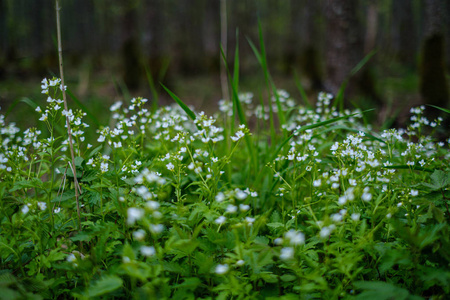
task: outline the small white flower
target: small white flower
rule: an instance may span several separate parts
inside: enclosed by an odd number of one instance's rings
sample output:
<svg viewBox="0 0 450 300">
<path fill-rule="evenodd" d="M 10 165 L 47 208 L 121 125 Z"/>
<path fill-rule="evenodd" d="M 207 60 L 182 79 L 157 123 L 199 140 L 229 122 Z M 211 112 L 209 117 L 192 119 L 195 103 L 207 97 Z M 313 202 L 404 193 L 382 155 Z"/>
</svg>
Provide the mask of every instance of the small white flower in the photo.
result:
<svg viewBox="0 0 450 300">
<path fill-rule="evenodd" d="M 44 211 L 46 209 L 47 205 L 45 202 L 38 202 L 37 204 L 42 211 Z"/>
<path fill-rule="evenodd" d="M 138 230 L 133 232 L 133 238 L 140 241 L 141 240 L 143 240 L 145 236 L 145 231 L 141 229 Z"/>
<path fill-rule="evenodd" d="M 242 200 L 243 200 L 247 197 L 247 193 L 239 189 L 236 189 L 235 191 L 235 195 L 237 199 Z"/>
<path fill-rule="evenodd" d="M 319 187 L 321 184 L 321 179 L 318 179 L 313 181 L 313 186 L 315 187 Z"/>
<path fill-rule="evenodd" d="M 76 261 L 76 258 L 74 254 L 72 253 L 71 253 L 67 256 L 66 260 L 71 263 Z"/>
<path fill-rule="evenodd" d="M 141 246 L 140 250 L 142 255 L 146 256 L 147 257 L 152 256 L 156 254 L 156 251 L 154 247 L 152 246 Z"/>
<path fill-rule="evenodd" d="M 230 204 L 229 204 L 226 209 L 226 212 L 229 213 L 235 213 L 237 210 L 237 206 Z"/>
<path fill-rule="evenodd" d="M 250 208 L 250 206 L 246 204 L 241 204 L 240 203 L 239 208 L 242 212 L 248 211 Z"/>
<path fill-rule="evenodd" d="M 237 266 L 243 266 L 245 264 L 244 260 L 238 260 L 236 263 Z"/>
<path fill-rule="evenodd" d="M 132 208 L 128 208 L 127 213 L 128 216 L 127 221 L 128 225 L 133 225 L 136 221 L 140 219 L 144 216 L 144 212 L 142 209 L 131 207 Z"/>
<path fill-rule="evenodd" d="M 229 268 L 228 264 L 220 264 L 216 266 L 215 271 L 216 274 L 221 275 L 226 274 L 228 272 Z"/>
<path fill-rule="evenodd" d="M 417 196 L 419 194 L 417 190 L 411 189 L 410 194 L 412 196 Z"/>
<path fill-rule="evenodd" d="M 215 197 L 215 199 L 217 202 L 221 202 L 225 200 L 225 196 L 223 192 L 219 192 Z"/>
<path fill-rule="evenodd" d="M 29 211 L 29 207 L 26 205 L 24 205 L 21 210 L 23 214 L 27 214 Z"/>
<path fill-rule="evenodd" d="M 226 218 L 225 216 L 222 216 L 218 217 L 215 221 L 215 223 L 221 225 L 225 223 L 226 222 Z"/>
<path fill-rule="evenodd" d="M 305 240 L 305 237 L 303 233 L 292 229 L 285 233 L 284 237 L 289 240 L 290 244 L 293 245 L 299 245 L 304 244 Z"/>
<path fill-rule="evenodd" d="M 100 166 L 101 172 L 104 173 L 108 171 L 108 163 L 106 162 L 102 162 Z"/>
<path fill-rule="evenodd" d="M 164 228 L 164 225 L 160 224 L 151 224 L 150 227 L 150 231 L 155 234 L 159 234 L 159 233 L 163 232 Z M 156 211 L 154 214 L 157 213 Z"/>
<path fill-rule="evenodd" d="M 280 259 L 285 260 L 289 260 L 293 258 L 294 256 L 294 248 L 290 247 L 286 247 L 281 249 L 280 258 Z"/>
<path fill-rule="evenodd" d="M 351 219 L 354 221 L 358 221 L 360 218 L 360 214 L 358 213 L 354 213 L 351 215 Z"/>
<path fill-rule="evenodd" d="M 252 224 L 255 220 L 255 218 L 250 217 L 246 217 L 245 220 L 247 223 Z"/>
<path fill-rule="evenodd" d="M 281 238 L 277 238 L 273 241 L 275 245 L 281 245 L 283 243 L 283 239 Z"/>
<path fill-rule="evenodd" d="M 169 171 L 173 171 L 174 169 L 174 165 L 172 163 L 168 163 L 166 166 Z"/>
</svg>

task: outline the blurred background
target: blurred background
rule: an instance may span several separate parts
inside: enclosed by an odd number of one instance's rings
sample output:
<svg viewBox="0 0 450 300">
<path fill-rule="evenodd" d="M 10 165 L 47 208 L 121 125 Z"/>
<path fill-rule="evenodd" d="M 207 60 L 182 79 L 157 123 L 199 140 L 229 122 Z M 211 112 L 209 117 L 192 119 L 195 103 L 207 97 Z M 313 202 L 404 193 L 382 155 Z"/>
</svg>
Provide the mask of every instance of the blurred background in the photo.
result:
<svg viewBox="0 0 450 300">
<path fill-rule="evenodd" d="M 401 122 L 411 106 L 425 103 L 448 107 L 448 72 L 450 65 L 450 1 L 438 0 L 131 0 L 61 0 L 62 38 L 66 83 L 76 98 L 94 112 L 100 112 L 116 101 L 142 96 L 162 104 L 172 103 L 159 85 L 160 81 L 185 101 L 200 110 L 215 111 L 218 101 L 227 95 L 221 85 L 221 68 L 220 43 L 224 45 L 231 66 L 233 61 L 236 45 L 239 41 L 241 92 L 251 91 L 257 96 L 265 95 L 264 76 L 248 42 L 258 45 L 258 19 L 262 28 L 270 71 L 278 88 L 287 90 L 294 99 L 301 99 L 295 80 L 296 76 L 313 103 L 318 91 L 326 91 L 336 94 L 342 82 L 350 80 L 346 90 L 346 105 L 377 109 L 379 122 Z M 45 102 L 40 92 L 40 81 L 45 77 L 59 76 L 54 0 L 0 0 L 0 104 L 3 113 L 8 110 L 14 115 L 25 115 L 30 108 L 19 100 L 25 97 L 39 103 Z M 349 75 L 365 57 L 370 59 L 350 79 Z"/>
</svg>

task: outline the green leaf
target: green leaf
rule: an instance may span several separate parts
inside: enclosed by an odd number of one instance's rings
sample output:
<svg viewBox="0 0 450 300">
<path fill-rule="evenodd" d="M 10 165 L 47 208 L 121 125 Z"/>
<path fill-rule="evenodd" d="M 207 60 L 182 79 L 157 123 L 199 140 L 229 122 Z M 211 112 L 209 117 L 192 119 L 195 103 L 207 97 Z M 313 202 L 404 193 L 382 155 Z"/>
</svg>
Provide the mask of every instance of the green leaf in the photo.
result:
<svg viewBox="0 0 450 300">
<path fill-rule="evenodd" d="M 89 297 L 95 297 L 107 294 L 119 288 L 123 285 L 123 280 L 120 278 L 116 276 L 112 275 L 108 275 L 103 277 L 97 281 L 91 286 L 87 289 L 88 298 Z"/>
<path fill-rule="evenodd" d="M 414 296 L 410 294 L 408 290 L 398 287 L 392 284 L 386 282 L 376 281 L 358 281 L 354 283 L 355 287 L 360 290 L 364 290 L 363 292 L 355 297 L 355 299 L 368 300 L 389 300 L 394 299 L 398 300 L 415 299 L 413 300 L 423 299 L 422 297 Z"/>
<path fill-rule="evenodd" d="M 71 199 L 75 199 L 75 190 L 73 189 L 65 191 L 65 192 L 59 196 L 58 196 L 51 200 L 52 203 L 59 202 L 63 202 Z"/>
<path fill-rule="evenodd" d="M 450 183 L 450 173 L 446 173 L 440 170 L 435 170 L 431 176 L 430 176 L 432 183 L 430 184 L 424 183 L 422 184 L 428 187 L 429 187 L 434 191 L 443 189 L 447 187 Z"/>
<path fill-rule="evenodd" d="M 196 120 L 196 116 L 194 112 L 178 97 L 165 86 L 161 83 L 161 85 L 171 97 L 173 99 L 177 102 L 177 103 L 186 113 L 193 121 Z M 200 130 L 201 129 L 197 124 L 197 128 Z"/>
<path fill-rule="evenodd" d="M 296 276 L 288 274 L 283 274 L 285 275 L 280 276 L 280 279 L 285 282 L 288 282 L 296 280 L 297 278 Z"/>
<path fill-rule="evenodd" d="M 43 188 L 43 184 L 41 180 L 37 178 L 33 178 L 30 180 L 18 181 L 14 183 L 13 187 L 8 191 L 11 192 L 22 189 L 35 188 Z"/>
<path fill-rule="evenodd" d="M 450 110 L 448 109 L 447 109 L 440 107 L 432 105 L 427 105 L 433 107 L 442 111 L 450 114 Z"/>
</svg>

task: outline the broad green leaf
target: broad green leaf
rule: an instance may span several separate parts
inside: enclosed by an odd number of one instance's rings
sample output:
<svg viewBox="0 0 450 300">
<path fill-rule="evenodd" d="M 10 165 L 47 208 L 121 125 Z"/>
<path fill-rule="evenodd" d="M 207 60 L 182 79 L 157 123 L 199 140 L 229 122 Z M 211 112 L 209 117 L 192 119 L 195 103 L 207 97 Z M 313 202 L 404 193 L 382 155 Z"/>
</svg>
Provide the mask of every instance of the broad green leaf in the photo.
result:
<svg viewBox="0 0 450 300">
<path fill-rule="evenodd" d="M 123 280 L 119 277 L 112 275 L 106 275 L 97 281 L 87 289 L 87 293 L 88 297 L 95 297 L 105 295 L 123 286 Z"/>
<path fill-rule="evenodd" d="M 386 282 L 376 281 L 358 281 L 353 284 L 358 290 L 363 290 L 363 292 L 357 295 L 354 299 L 369 300 L 389 300 L 393 299 L 400 300 L 404 300 L 408 299 L 415 300 L 424 299 L 418 296 L 411 295 L 408 290 L 398 287 L 392 284 Z"/>
</svg>

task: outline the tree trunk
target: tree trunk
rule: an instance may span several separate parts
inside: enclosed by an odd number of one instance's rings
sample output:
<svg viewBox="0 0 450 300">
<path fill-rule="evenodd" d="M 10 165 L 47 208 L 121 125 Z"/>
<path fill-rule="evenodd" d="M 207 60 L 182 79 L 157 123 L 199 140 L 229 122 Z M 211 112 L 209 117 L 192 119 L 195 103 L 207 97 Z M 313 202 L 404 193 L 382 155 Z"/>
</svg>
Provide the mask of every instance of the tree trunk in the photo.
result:
<svg viewBox="0 0 450 300">
<path fill-rule="evenodd" d="M 138 27 L 136 23 L 136 12 L 135 7 L 133 7 L 129 4 L 124 4 L 125 10 L 122 22 L 123 29 L 122 27 L 123 42 L 121 51 L 123 67 L 123 80 L 128 89 L 133 90 L 137 90 L 140 85 L 140 81 L 143 76 L 142 67 L 140 48 Z"/>
<path fill-rule="evenodd" d="M 359 9 L 358 4 L 359 0 L 326 0 L 325 5 L 326 27 L 327 33 L 325 53 L 326 59 L 326 75 L 325 88 L 330 92 L 336 95 L 344 82 L 349 79 L 344 98 L 347 107 L 353 97 L 354 100 L 357 95 L 364 95 L 365 99 L 369 99 L 372 103 L 360 103 L 358 104 L 381 105 L 381 101 L 375 89 L 374 78 L 368 65 L 365 66 L 355 74 L 350 77 L 352 71 L 363 58 L 363 36 L 362 27 L 358 17 Z"/>
<path fill-rule="evenodd" d="M 325 4 L 326 27 L 327 33 L 325 54 L 326 56 L 326 75 L 325 88 L 330 92 L 336 95 L 340 87 L 350 74 L 350 72 L 358 63 L 363 57 L 363 42 L 360 23 L 357 17 L 358 11 L 358 0 L 327 0 L 323 3 Z M 348 88 L 348 95 L 353 94 L 354 88 L 351 82 Z"/>
<path fill-rule="evenodd" d="M 425 19 L 424 34 L 422 42 L 422 49 L 420 67 L 420 91 L 423 103 L 446 107 L 449 103 L 449 98 L 448 87 L 446 79 L 445 62 L 444 9 L 442 1 L 438 0 L 425 0 Z"/>
</svg>

